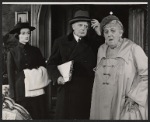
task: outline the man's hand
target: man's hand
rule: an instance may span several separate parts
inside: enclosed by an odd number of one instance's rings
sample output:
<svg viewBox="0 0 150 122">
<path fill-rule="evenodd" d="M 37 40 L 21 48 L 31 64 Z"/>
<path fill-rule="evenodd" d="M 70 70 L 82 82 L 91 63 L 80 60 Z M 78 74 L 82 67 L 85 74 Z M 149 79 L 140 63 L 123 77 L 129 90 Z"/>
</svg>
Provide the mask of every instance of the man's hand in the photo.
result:
<svg viewBox="0 0 150 122">
<path fill-rule="evenodd" d="M 65 81 L 63 77 L 61 76 L 57 79 L 57 83 L 60 85 L 64 85 L 65 83 Z"/>
<path fill-rule="evenodd" d="M 100 24 L 98 20 L 94 19 L 92 19 L 91 24 L 91 26 L 100 37 L 101 35 L 100 28 Z"/>
</svg>

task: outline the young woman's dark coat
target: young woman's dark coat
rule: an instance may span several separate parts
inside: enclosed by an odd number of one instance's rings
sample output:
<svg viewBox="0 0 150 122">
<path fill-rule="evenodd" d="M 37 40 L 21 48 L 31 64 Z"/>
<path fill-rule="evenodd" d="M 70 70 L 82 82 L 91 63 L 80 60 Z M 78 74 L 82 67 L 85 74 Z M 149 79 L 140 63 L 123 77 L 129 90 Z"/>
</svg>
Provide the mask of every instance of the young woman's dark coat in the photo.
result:
<svg viewBox="0 0 150 122">
<path fill-rule="evenodd" d="M 7 66 L 8 80 L 10 88 L 10 97 L 16 101 L 18 103 L 27 109 L 30 114 L 33 115 L 32 117 L 38 118 L 39 116 L 35 114 L 37 113 L 41 113 L 40 109 L 40 106 L 42 106 L 44 110 L 44 103 L 43 101 L 43 105 L 38 105 L 41 104 L 42 102 L 41 100 L 45 99 L 44 95 L 43 95 L 36 97 L 31 97 L 29 98 L 25 97 L 25 86 L 24 82 L 25 76 L 23 70 L 26 69 L 30 69 L 37 68 L 40 66 L 44 66 L 45 68 L 45 61 L 40 51 L 37 47 L 32 46 L 27 43 L 26 45 L 19 43 L 18 44 L 18 45 L 10 50 L 7 55 Z M 33 106 L 39 106 L 39 107 L 35 107 Z M 41 102 L 39 102 L 40 100 Z M 31 114 L 30 112 L 31 110 Z"/>
</svg>

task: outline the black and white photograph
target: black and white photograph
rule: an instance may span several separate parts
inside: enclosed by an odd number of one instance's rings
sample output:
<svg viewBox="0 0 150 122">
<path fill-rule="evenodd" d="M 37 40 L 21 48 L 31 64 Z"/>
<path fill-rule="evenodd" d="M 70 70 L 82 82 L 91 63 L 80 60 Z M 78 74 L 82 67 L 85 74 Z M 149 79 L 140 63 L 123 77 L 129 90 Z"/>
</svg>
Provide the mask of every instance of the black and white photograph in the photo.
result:
<svg viewBox="0 0 150 122">
<path fill-rule="evenodd" d="M 148 2 L 2 2 L 2 111 L 2 120 L 88 120 L 148 120 L 148 23 Z"/>
</svg>

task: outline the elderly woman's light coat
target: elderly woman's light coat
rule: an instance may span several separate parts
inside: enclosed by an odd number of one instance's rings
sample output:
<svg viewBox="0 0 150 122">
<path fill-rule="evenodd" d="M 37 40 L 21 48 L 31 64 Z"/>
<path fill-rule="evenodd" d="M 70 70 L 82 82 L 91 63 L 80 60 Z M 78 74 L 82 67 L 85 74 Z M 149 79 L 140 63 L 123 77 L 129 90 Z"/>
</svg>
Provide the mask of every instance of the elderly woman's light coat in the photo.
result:
<svg viewBox="0 0 150 122">
<path fill-rule="evenodd" d="M 139 108 L 142 114 L 142 119 L 148 119 L 148 107 L 147 103 L 148 89 L 148 59 L 144 52 L 142 48 L 133 42 L 125 38 L 124 38 L 121 46 L 115 58 L 111 60 L 117 61 L 115 65 L 113 65 L 113 69 L 110 73 L 110 78 L 108 78 L 106 82 L 105 80 L 104 75 L 105 60 L 109 61 L 109 60 L 106 56 L 106 54 L 108 46 L 104 43 L 99 49 L 98 54 L 97 65 L 96 69 L 94 82 L 92 96 L 91 110 L 90 115 L 90 119 L 101 120 L 107 119 L 108 120 L 118 120 L 120 119 L 120 115 L 122 111 L 125 101 L 125 97 L 129 97 L 135 101 L 139 106 Z M 108 62 L 107 65 L 109 64 Z"/>
</svg>

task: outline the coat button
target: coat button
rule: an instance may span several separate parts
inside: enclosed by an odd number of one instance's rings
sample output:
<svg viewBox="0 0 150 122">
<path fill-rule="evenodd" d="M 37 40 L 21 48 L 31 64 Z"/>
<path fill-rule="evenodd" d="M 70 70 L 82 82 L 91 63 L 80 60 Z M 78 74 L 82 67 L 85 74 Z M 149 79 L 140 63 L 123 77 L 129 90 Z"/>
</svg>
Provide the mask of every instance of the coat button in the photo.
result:
<svg viewBox="0 0 150 122">
<path fill-rule="evenodd" d="M 108 81 L 107 83 L 106 81 L 106 85 L 109 85 Z"/>
<path fill-rule="evenodd" d="M 103 86 L 104 85 L 107 83 L 103 82 Z"/>
</svg>

